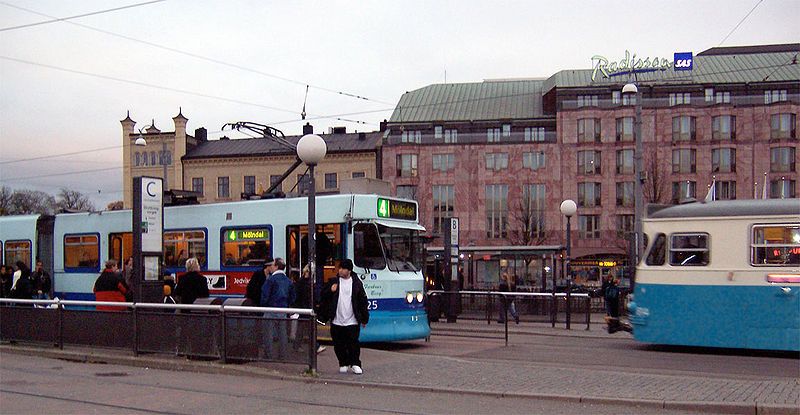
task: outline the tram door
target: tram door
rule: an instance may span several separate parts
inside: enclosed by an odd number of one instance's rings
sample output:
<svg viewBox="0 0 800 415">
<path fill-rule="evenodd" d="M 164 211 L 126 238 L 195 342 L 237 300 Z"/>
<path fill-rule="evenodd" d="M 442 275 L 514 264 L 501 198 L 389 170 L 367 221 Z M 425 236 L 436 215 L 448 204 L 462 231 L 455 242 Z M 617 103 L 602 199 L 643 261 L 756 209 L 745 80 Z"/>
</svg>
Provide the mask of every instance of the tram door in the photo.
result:
<svg viewBox="0 0 800 415">
<path fill-rule="evenodd" d="M 115 259 L 118 263 L 121 270 L 124 266 L 125 260 L 133 255 L 133 240 L 131 231 L 126 233 L 113 233 L 109 235 L 109 249 L 108 258 Z"/>
<path fill-rule="evenodd" d="M 316 252 L 318 275 L 316 283 L 320 287 L 329 279 L 335 276 L 336 266 L 344 256 L 344 244 L 342 240 L 342 224 L 319 224 L 316 229 L 317 235 Z M 303 225 L 287 226 L 287 236 L 286 253 L 287 263 L 291 268 L 291 272 L 299 274 L 307 262 L 307 245 L 308 225 Z"/>
</svg>

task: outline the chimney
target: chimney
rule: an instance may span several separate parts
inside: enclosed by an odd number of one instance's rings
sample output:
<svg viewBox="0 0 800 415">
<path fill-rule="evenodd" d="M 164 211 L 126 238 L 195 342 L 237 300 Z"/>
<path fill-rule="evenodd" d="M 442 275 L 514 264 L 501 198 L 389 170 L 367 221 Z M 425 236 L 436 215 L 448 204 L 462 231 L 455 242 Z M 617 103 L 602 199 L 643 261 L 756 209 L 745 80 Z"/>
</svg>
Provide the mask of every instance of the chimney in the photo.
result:
<svg viewBox="0 0 800 415">
<path fill-rule="evenodd" d="M 358 133 L 358 140 L 361 141 L 365 141 L 366 137 L 366 133 L 362 132 L 360 133 Z"/>
<path fill-rule="evenodd" d="M 307 122 L 303 127 L 303 135 L 312 134 L 313 134 L 313 126 L 309 123 Z"/>
<path fill-rule="evenodd" d="M 195 130 L 195 139 L 201 142 L 206 141 L 207 141 L 207 131 L 204 127 L 200 127 Z"/>
</svg>

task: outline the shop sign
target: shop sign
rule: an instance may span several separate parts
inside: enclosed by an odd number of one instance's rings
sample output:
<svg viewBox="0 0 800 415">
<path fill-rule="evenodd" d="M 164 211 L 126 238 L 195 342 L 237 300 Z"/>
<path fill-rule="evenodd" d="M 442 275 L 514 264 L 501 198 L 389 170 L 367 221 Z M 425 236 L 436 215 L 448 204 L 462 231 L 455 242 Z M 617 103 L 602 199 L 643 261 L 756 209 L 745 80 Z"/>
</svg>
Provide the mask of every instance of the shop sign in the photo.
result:
<svg viewBox="0 0 800 415">
<path fill-rule="evenodd" d="M 665 58 L 655 57 L 647 57 L 643 59 L 635 54 L 632 54 L 626 49 L 624 58 L 617 61 L 609 61 L 606 57 L 599 55 L 592 56 L 593 68 L 591 80 L 595 82 L 598 72 L 605 78 L 633 73 L 638 73 L 660 71 L 664 71 L 673 67 L 673 63 Z"/>
</svg>

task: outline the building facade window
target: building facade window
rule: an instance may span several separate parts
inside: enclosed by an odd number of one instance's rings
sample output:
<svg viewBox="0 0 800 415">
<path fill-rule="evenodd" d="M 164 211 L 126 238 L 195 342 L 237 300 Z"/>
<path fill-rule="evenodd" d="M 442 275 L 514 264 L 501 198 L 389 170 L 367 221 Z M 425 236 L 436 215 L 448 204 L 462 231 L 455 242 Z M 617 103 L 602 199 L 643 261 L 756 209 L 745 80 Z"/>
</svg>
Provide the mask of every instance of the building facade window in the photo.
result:
<svg viewBox="0 0 800 415">
<path fill-rule="evenodd" d="M 397 173 L 396 171 L 398 177 L 415 177 L 418 175 L 417 162 L 417 158 L 418 158 L 416 154 L 401 154 L 397 156 Z"/>
<path fill-rule="evenodd" d="M 768 90 L 764 92 L 764 103 L 769 104 L 777 102 L 781 102 L 788 101 L 788 90 Z"/>
<path fill-rule="evenodd" d="M 139 166 L 141 163 L 140 153 L 136 152 L 135 155 L 135 166 Z"/>
<path fill-rule="evenodd" d="M 413 185 L 398 185 L 396 189 L 396 196 L 400 198 L 406 199 L 417 200 L 417 186 Z"/>
<path fill-rule="evenodd" d="M 616 206 L 621 207 L 633 207 L 634 203 L 634 182 L 617 182 L 616 185 Z"/>
<path fill-rule="evenodd" d="M 351 176 L 353 178 L 364 178 L 365 176 L 365 172 L 361 171 L 363 172 L 353 172 Z"/>
<path fill-rule="evenodd" d="M 534 170 L 545 168 L 546 164 L 545 154 L 542 150 L 538 152 L 525 152 L 522 154 L 523 158 L 523 168 Z"/>
<path fill-rule="evenodd" d="M 545 195 L 546 188 L 544 184 L 529 184 L 523 186 L 522 207 L 523 220 L 527 222 L 526 228 L 531 238 L 541 238 L 545 236 L 545 231 L 546 193 Z"/>
<path fill-rule="evenodd" d="M 633 158 L 634 154 L 634 149 L 626 149 L 622 150 L 617 150 L 616 155 L 616 174 L 634 174 L 634 162 Z"/>
<path fill-rule="evenodd" d="M 437 171 L 445 172 L 449 171 L 454 170 L 454 154 L 450 153 L 446 154 L 432 154 L 432 167 L 434 171 L 439 170 Z"/>
<path fill-rule="evenodd" d="M 297 179 L 296 186 L 298 194 L 303 195 L 311 194 L 310 193 L 311 186 L 310 175 L 306 173 L 307 174 L 298 174 Z"/>
<path fill-rule="evenodd" d="M 155 151 L 151 151 L 153 152 L 150 152 L 150 165 L 152 166 L 156 166 L 157 164 L 157 156 Z"/>
<path fill-rule="evenodd" d="M 508 167 L 508 153 L 489 153 L 485 155 L 486 167 L 487 170 L 492 170 L 497 171 L 509 168 Z"/>
<path fill-rule="evenodd" d="M 671 106 L 682 105 L 686 105 L 691 104 L 691 93 L 685 92 L 687 93 L 669 93 L 669 105 Z"/>
<path fill-rule="evenodd" d="M 715 92 L 715 104 L 718 104 L 731 103 L 731 93 L 727 91 L 717 91 L 719 92 Z"/>
<path fill-rule="evenodd" d="M 491 143 L 494 142 L 499 142 L 500 140 L 501 133 L 501 129 L 499 128 L 487 128 L 487 142 Z"/>
<path fill-rule="evenodd" d="M 597 107 L 599 104 L 599 97 L 596 95 L 577 95 L 577 107 L 591 107 L 589 106 Z"/>
<path fill-rule="evenodd" d="M 616 223 L 617 237 L 623 239 L 629 239 L 633 234 L 634 230 L 635 216 L 630 214 L 621 214 L 616 216 Z"/>
<path fill-rule="evenodd" d="M 736 200 L 736 181 L 716 181 L 714 185 L 714 200 Z"/>
<path fill-rule="evenodd" d="M 579 237 L 583 239 L 600 239 L 600 225 L 599 227 L 600 215 L 579 215 L 578 217 Z"/>
<path fill-rule="evenodd" d="M 696 117 L 690 116 L 678 116 L 673 117 L 672 142 L 680 141 L 694 141 L 696 138 Z"/>
<path fill-rule="evenodd" d="M 577 127 L 578 133 L 578 143 L 600 142 L 601 138 L 601 124 L 599 118 L 587 118 L 583 119 L 579 119 Z"/>
<path fill-rule="evenodd" d="M 217 198 L 230 198 L 229 177 L 218 177 L 218 187 Z"/>
<path fill-rule="evenodd" d="M 796 168 L 796 157 L 795 159 L 796 149 L 793 147 L 776 147 L 770 149 L 770 172 L 794 172 Z"/>
<path fill-rule="evenodd" d="M 445 129 L 444 132 L 444 142 L 447 143 L 457 143 L 458 141 L 458 131 L 455 129 Z"/>
<path fill-rule="evenodd" d="M 579 182 L 577 187 L 578 193 L 578 207 L 592 207 L 601 206 L 601 183 L 591 182 Z"/>
<path fill-rule="evenodd" d="M 588 150 L 590 151 L 578 151 L 577 156 L 578 168 L 577 173 L 580 175 L 588 175 L 601 174 L 601 151 Z"/>
<path fill-rule="evenodd" d="M 675 204 L 679 203 L 683 199 L 696 198 L 696 182 L 692 181 L 682 181 L 678 182 L 672 182 L 672 203 Z"/>
<path fill-rule="evenodd" d="M 271 187 L 277 183 L 277 186 L 275 187 L 274 191 L 282 191 L 282 188 L 281 175 L 270 175 L 270 187 Z"/>
<path fill-rule="evenodd" d="M 435 126 L 434 129 L 434 139 L 442 139 L 443 137 L 443 126 Z"/>
<path fill-rule="evenodd" d="M 770 139 L 781 139 L 796 138 L 796 115 L 793 113 L 781 113 L 771 115 L 771 130 Z"/>
<path fill-rule="evenodd" d="M 256 185 L 255 176 L 244 176 L 243 184 L 243 189 L 244 193 L 249 194 L 255 194 L 256 192 Z"/>
<path fill-rule="evenodd" d="M 487 185 L 485 188 L 485 202 L 487 219 L 486 224 L 487 238 L 491 239 L 506 238 L 508 225 L 508 185 Z"/>
<path fill-rule="evenodd" d="M 723 115 L 721 116 L 716 116 L 712 118 L 712 140 L 735 140 L 736 134 L 736 117 L 729 115 Z"/>
<path fill-rule="evenodd" d="M 712 88 L 705 88 L 704 93 L 704 101 L 707 103 L 713 103 L 714 101 L 714 89 Z"/>
<path fill-rule="evenodd" d="M 171 165 L 172 163 L 172 157 L 171 153 L 168 149 L 167 151 L 159 151 L 159 165 Z"/>
<path fill-rule="evenodd" d="M 503 124 L 502 127 L 502 136 L 505 137 L 510 137 L 511 135 L 511 124 Z"/>
<path fill-rule="evenodd" d="M 617 105 L 621 104 L 621 91 L 612 91 L 612 104 Z"/>
<path fill-rule="evenodd" d="M 324 177 L 325 183 L 324 182 L 325 189 L 334 189 L 338 188 L 338 177 L 337 173 L 326 173 Z"/>
<path fill-rule="evenodd" d="M 616 119 L 616 142 L 630 142 L 634 141 L 634 134 L 633 129 L 634 117 L 623 117 Z"/>
<path fill-rule="evenodd" d="M 542 142 L 546 141 L 545 134 L 545 127 L 526 127 L 524 130 L 524 141 L 529 142 Z"/>
<path fill-rule="evenodd" d="M 696 150 L 692 149 L 677 149 L 672 151 L 672 173 L 696 173 Z"/>
<path fill-rule="evenodd" d="M 202 196 L 204 195 L 204 178 L 202 177 L 196 177 L 192 178 L 192 191 L 198 193 Z"/>
<path fill-rule="evenodd" d="M 719 148 L 717 149 L 712 149 L 712 172 L 727 173 L 736 172 L 736 150 L 733 148 Z"/>
<path fill-rule="evenodd" d="M 413 143 L 420 144 L 421 140 L 422 132 L 419 130 L 408 130 L 401 133 L 401 143 Z"/>
<path fill-rule="evenodd" d="M 454 197 L 454 185 L 435 185 L 432 187 L 433 209 L 433 233 L 438 234 L 442 234 L 446 226 L 446 219 L 453 217 L 455 195 Z"/>
<path fill-rule="evenodd" d="M 770 180 L 770 198 L 778 199 L 791 198 L 796 198 L 796 181 L 789 179 L 782 178 L 778 180 Z"/>
</svg>

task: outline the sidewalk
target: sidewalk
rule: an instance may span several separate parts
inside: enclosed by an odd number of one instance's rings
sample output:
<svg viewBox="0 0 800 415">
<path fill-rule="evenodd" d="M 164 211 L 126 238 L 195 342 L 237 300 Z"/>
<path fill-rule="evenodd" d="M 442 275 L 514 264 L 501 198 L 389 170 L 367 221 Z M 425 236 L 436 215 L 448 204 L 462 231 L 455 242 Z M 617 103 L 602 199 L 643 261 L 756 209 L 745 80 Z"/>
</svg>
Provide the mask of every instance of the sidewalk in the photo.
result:
<svg viewBox="0 0 800 415">
<path fill-rule="evenodd" d="M 254 376 L 265 376 L 297 381 L 354 384 L 366 387 L 463 393 L 493 397 L 524 397 L 592 403 L 607 403 L 681 410 L 751 414 L 800 414 L 800 378 L 750 377 L 743 379 L 728 377 L 687 377 L 685 373 L 664 374 L 612 371 L 597 366 L 583 367 L 498 359 L 495 353 L 499 347 L 506 353 L 524 354 L 536 345 L 516 342 L 504 348 L 504 326 L 500 324 L 487 325 L 485 321 L 460 321 L 455 324 L 433 323 L 434 335 L 431 343 L 407 342 L 390 351 L 373 348 L 362 349 L 365 372 L 362 376 L 339 374 L 336 359 L 331 346 L 318 357 L 319 376 L 315 378 L 301 375 L 306 366 L 258 363 L 234 364 L 192 360 L 164 355 L 148 355 L 134 356 L 109 350 L 71 347 L 64 350 L 22 345 L 0 345 L 0 353 L 22 353 L 48 357 L 152 367 L 166 369 Z M 513 339 L 522 336 L 557 336 L 609 338 L 598 322 L 587 331 L 584 325 L 574 325 L 568 332 L 560 322 L 555 328 L 543 323 L 525 323 L 518 325 L 509 325 L 509 337 Z M 487 336 L 467 345 L 447 346 L 448 336 L 466 332 Z M 630 334 L 621 333 L 616 335 L 623 339 Z M 453 347 L 458 347 L 459 353 L 453 353 Z"/>
</svg>

